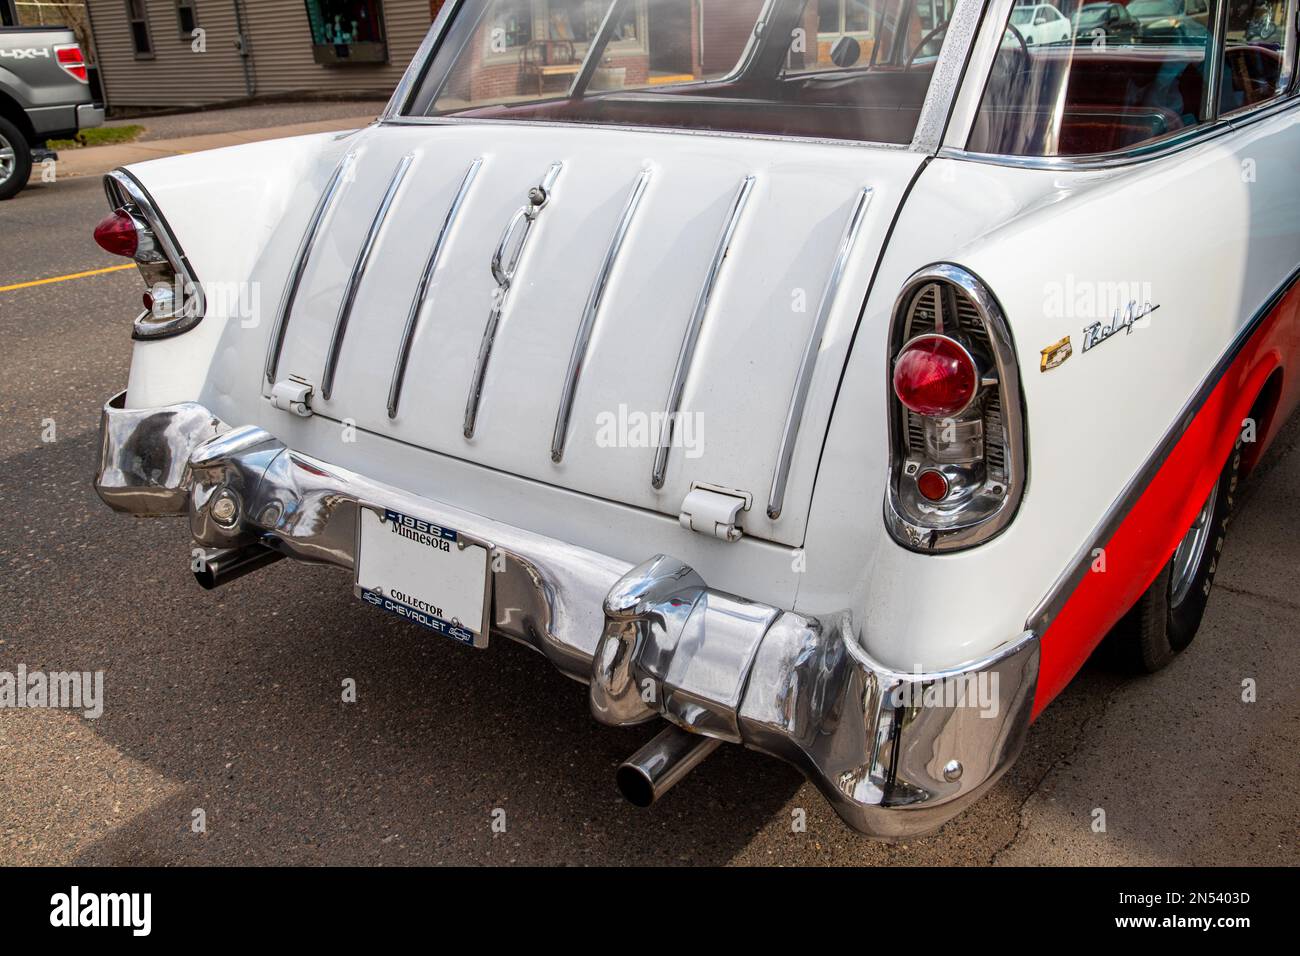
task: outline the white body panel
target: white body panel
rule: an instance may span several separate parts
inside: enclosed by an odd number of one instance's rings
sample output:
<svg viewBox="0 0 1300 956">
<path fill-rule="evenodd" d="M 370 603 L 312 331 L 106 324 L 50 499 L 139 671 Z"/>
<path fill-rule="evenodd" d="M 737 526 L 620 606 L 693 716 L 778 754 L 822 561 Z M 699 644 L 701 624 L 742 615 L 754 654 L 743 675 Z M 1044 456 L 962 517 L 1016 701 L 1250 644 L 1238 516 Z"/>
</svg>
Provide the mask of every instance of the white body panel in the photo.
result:
<svg viewBox="0 0 1300 956">
<path fill-rule="evenodd" d="M 261 425 L 294 448 L 458 507 L 636 563 L 659 551 L 683 559 L 715 586 L 779 606 L 816 614 L 848 608 L 874 658 L 899 668 L 935 668 L 972 660 L 1013 637 L 1075 559 L 1241 328 L 1300 264 L 1300 116 L 1294 108 L 1168 156 L 1108 170 L 1035 170 L 939 158 L 918 174 L 923 157 L 898 150 L 605 129 L 455 125 L 381 126 L 346 137 L 316 137 L 167 160 L 134 168 L 167 216 L 204 282 L 255 282 L 261 308 L 253 323 L 213 310 L 195 332 L 135 348 L 128 402 L 134 408 L 198 399 L 227 422 Z M 939 260 L 959 264 L 980 277 L 999 299 L 1015 336 L 1028 419 L 1029 483 L 1018 515 L 1003 535 L 971 551 L 934 557 L 905 551 L 885 533 L 888 333 L 896 293 L 913 272 Z M 325 229 L 288 331 L 280 372 L 318 382 L 343 283 L 394 167 L 408 153 L 416 161 L 377 247 L 344 347 L 335 396 L 306 421 L 275 410 L 266 402 L 262 369 L 271 323 L 300 236 L 336 161 L 355 148 L 358 176 Z M 661 411 L 684 328 L 735 189 L 746 174 L 759 180 L 707 317 L 682 408 L 704 417 L 703 457 L 674 450 L 664 491 L 650 486 L 652 450 L 598 448 L 593 432 L 601 411 Z M 854 194 L 868 185 L 876 191 L 824 340 L 782 519 L 769 523 L 762 510 L 796 371 Z M 476 438 L 460 434 L 469 376 L 491 300 L 490 254 L 511 214 L 554 160 L 566 166 L 529 246 L 494 352 Z M 560 387 L 582 309 L 633 179 L 646 166 L 655 173 L 597 323 L 562 466 L 550 462 L 549 445 Z M 417 336 L 401 416 L 390 424 L 385 404 L 398 335 L 430 244 L 470 161 L 486 160 Z M 1081 283 L 1145 283 L 1158 310 L 1143 325 L 1080 354 L 1083 328 L 1096 319 L 1051 305 Z M 693 480 L 743 489 L 756 497 L 743 540 L 731 545 L 683 530 L 674 518 Z M 1076 354 L 1064 367 L 1041 374 L 1038 350 L 1071 334 Z M 355 440 L 337 422 L 356 420 Z M 802 288 L 808 310 L 791 308 Z"/>
</svg>

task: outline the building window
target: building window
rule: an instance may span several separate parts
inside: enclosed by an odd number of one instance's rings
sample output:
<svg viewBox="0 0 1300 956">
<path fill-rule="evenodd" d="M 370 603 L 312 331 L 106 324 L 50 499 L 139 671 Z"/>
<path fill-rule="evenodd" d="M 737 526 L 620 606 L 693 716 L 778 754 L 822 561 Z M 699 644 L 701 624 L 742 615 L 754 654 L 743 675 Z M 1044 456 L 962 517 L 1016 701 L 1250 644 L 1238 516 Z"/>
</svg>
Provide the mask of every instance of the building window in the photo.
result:
<svg viewBox="0 0 1300 956">
<path fill-rule="evenodd" d="M 532 6 L 531 0 L 506 0 L 497 5 L 494 29 L 490 33 L 493 39 L 498 39 L 497 48 L 504 47 L 508 49 L 523 48 L 534 38 Z"/>
<path fill-rule="evenodd" d="M 871 31 L 872 5 L 866 0 L 818 0 L 818 34 L 864 34 Z"/>
<path fill-rule="evenodd" d="M 486 38 L 485 59 L 518 62 L 522 50 L 531 47 L 549 62 L 557 55 L 581 56 L 586 47 L 597 34 L 609 10 L 611 0 L 495 0 L 492 6 Z M 641 41 L 647 11 L 646 0 L 625 5 L 620 21 L 613 28 L 609 52 L 614 53 L 633 51 L 645 52 Z"/>
<path fill-rule="evenodd" d="M 327 65 L 369 64 L 388 62 L 388 54 L 384 28 L 382 0 L 305 0 L 312 37 L 315 62 Z"/>
<path fill-rule="evenodd" d="M 147 5 L 146 0 L 126 0 L 126 9 L 135 57 L 139 59 L 148 59 L 154 57 L 154 51 L 149 27 Z"/>
<path fill-rule="evenodd" d="M 197 11 L 197 0 L 177 0 L 176 7 L 179 35 L 182 40 L 189 41 L 193 38 L 193 33 L 199 26 Z"/>
</svg>

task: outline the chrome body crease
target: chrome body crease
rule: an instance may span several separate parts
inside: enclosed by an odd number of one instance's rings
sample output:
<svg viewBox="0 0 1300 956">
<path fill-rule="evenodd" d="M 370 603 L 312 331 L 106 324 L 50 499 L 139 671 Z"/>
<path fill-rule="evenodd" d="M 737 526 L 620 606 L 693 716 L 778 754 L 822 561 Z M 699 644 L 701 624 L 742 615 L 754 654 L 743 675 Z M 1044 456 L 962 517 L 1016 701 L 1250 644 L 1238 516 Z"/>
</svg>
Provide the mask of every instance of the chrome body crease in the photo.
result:
<svg viewBox="0 0 1300 956">
<path fill-rule="evenodd" d="M 390 419 L 397 417 L 403 383 L 412 345 L 421 314 L 426 306 L 432 282 L 442 258 L 445 247 L 470 191 L 485 161 L 481 157 L 474 160 L 467 172 L 449 208 L 424 269 L 408 314 L 392 378 L 388 400 L 388 414 Z"/>
<path fill-rule="evenodd" d="M 337 165 L 313 212 L 307 228 L 300 242 L 276 315 L 275 324 L 271 333 L 265 368 L 266 382 L 274 385 L 288 324 L 305 271 L 313 250 L 323 221 L 332 207 L 349 168 L 356 158 L 356 153 L 348 153 Z"/>
<path fill-rule="evenodd" d="M 675 418 L 679 411 L 686 380 L 713 294 L 736 232 L 756 183 L 756 177 L 750 174 L 741 183 L 721 233 L 713 258 L 698 296 L 692 316 L 685 332 L 665 405 L 664 429 L 655 455 L 652 476 L 652 486 L 660 489 L 664 483 Z"/>
<path fill-rule="evenodd" d="M 331 399 L 339 361 L 351 313 L 377 240 L 404 179 L 415 158 L 413 154 L 407 154 L 399 162 L 374 217 L 354 263 L 336 319 L 322 376 L 321 391 L 322 397 L 327 401 Z"/>
<path fill-rule="evenodd" d="M 554 162 L 550 167 L 541 184 L 530 189 L 527 201 L 512 217 L 501 237 L 491 261 L 491 272 L 497 283 L 493 303 L 484 331 L 472 378 L 463 425 L 463 433 L 466 440 L 473 440 L 485 381 L 497 333 L 518 268 L 538 218 L 550 201 L 552 192 L 563 169 L 563 162 Z"/>
<path fill-rule="evenodd" d="M 562 461 L 573 406 L 582 370 L 586 362 L 591 336 L 612 272 L 652 175 L 651 169 L 645 169 L 639 175 L 634 184 L 588 299 L 575 339 L 565 379 L 553 434 L 551 451 L 552 459 L 557 464 Z"/>
<path fill-rule="evenodd" d="M 794 452 L 800 429 L 807 399 L 824 335 L 843 277 L 869 207 L 873 191 L 869 186 L 861 190 L 850 213 L 835 261 L 819 307 L 812 332 L 805 347 L 781 440 L 777 458 L 777 465 L 770 491 L 767 512 L 770 519 L 778 520 L 783 510 L 785 494 Z"/>
</svg>

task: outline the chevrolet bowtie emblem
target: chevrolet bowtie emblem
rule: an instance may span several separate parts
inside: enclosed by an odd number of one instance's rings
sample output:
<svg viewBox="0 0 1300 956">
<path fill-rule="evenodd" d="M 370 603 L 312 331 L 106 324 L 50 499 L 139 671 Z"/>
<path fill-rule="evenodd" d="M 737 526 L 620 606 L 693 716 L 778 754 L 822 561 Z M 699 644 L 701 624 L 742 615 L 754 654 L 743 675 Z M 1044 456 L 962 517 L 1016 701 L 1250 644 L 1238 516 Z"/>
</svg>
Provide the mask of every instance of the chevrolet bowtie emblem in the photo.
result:
<svg viewBox="0 0 1300 956">
<path fill-rule="evenodd" d="M 1045 372 L 1057 368 L 1072 356 L 1073 350 L 1070 337 L 1067 336 L 1055 343 L 1041 350 L 1040 372 Z"/>
</svg>

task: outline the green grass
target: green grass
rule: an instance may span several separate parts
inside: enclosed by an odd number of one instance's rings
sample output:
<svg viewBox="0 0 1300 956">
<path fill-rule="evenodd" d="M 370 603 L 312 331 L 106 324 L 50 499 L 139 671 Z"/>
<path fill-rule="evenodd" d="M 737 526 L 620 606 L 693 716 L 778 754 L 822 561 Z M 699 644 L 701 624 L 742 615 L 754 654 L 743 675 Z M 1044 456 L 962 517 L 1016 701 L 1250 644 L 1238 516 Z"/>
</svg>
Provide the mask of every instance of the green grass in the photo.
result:
<svg viewBox="0 0 1300 956">
<path fill-rule="evenodd" d="M 126 126 L 90 128 L 79 132 L 75 139 L 48 140 L 48 148 L 56 150 L 65 150 L 133 142 L 146 129 L 139 125 L 126 125 Z"/>
</svg>

